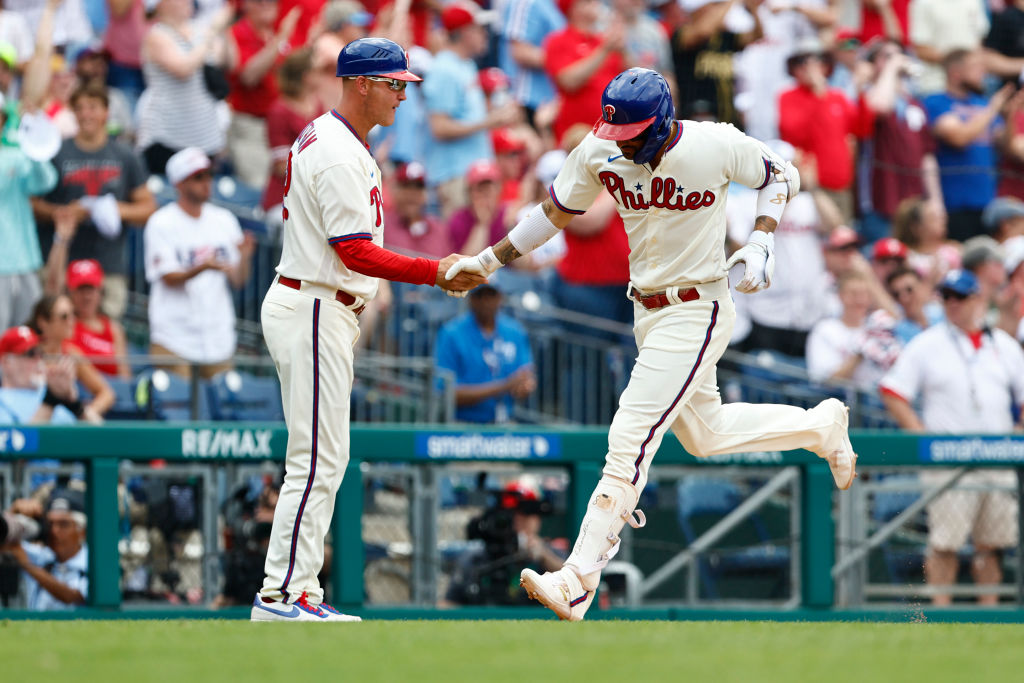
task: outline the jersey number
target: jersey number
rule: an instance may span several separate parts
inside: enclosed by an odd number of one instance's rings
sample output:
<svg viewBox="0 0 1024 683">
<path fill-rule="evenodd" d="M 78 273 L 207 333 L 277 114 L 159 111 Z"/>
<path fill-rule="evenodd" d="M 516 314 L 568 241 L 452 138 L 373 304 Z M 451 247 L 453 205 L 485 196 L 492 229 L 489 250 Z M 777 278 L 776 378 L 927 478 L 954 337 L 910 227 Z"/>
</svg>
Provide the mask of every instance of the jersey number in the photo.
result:
<svg viewBox="0 0 1024 683">
<path fill-rule="evenodd" d="M 382 223 L 382 200 L 380 191 L 378 187 L 376 186 L 371 188 L 370 195 L 370 202 L 372 206 L 375 206 L 376 210 L 376 227 L 380 227 Z"/>
<path fill-rule="evenodd" d="M 286 221 L 289 217 L 289 212 L 284 202 L 287 197 L 289 191 L 292 173 L 291 174 L 292 164 L 292 157 L 293 153 L 289 150 L 286 166 L 282 204 L 282 219 Z"/>
</svg>

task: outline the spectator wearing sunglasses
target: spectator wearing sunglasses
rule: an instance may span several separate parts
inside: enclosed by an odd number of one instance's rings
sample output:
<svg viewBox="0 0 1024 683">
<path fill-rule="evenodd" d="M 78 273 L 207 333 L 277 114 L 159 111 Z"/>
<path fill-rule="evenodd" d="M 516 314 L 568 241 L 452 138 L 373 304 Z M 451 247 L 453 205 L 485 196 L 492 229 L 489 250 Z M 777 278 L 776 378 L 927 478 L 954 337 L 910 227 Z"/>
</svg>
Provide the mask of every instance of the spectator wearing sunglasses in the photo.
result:
<svg viewBox="0 0 1024 683">
<path fill-rule="evenodd" d="M 893 368 L 881 380 L 880 389 L 884 403 L 900 427 L 909 431 L 953 434 L 1008 433 L 1019 427 L 1011 409 L 1015 399 L 1024 396 L 1024 349 L 1003 330 L 982 327 L 984 304 L 977 278 L 969 271 L 956 269 L 947 273 L 938 285 L 947 321 L 924 330 L 905 347 Z M 954 488 L 938 496 L 928 506 L 929 534 L 925 570 L 926 581 L 936 587 L 948 586 L 955 583 L 959 565 L 957 554 L 970 537 L 974 547 L 973 578 L 978 585 L 998 585 L 1002 579 L 1000 552 L 1017 544 L 1017 503 L 1009 492 L 999 489 L 1015 483 L 1013 472 L 988 469 L 966 474 Z M 938 471 L 920 474 L 922 481 L 934 487 L 947 483 L 952 473 Z M 949 606 L 953 598 L 946 592 L 932 595 L 935 606 Z M 978 599 L 982 605 L 997 605 L 997 594 L 981 594 Z"/>
<path fill-rule="evenodd" d="M 926 285 L 918 272 L 905 266 L 899 266 L 887 276 L 886 283 L 890 294 L 898 304 L 902 315 L 898 319 L 893 331 L 896 338 L 901 344 L 905 345 L 922 331 L 943 320 L 944 315 L 940 304 L 934 300 L 931 289 Z"/>
<path fill-rule="evenodd" d="M 57 377 L 63 382 L 68 375 L 73 385 L 76 381 L 93 398 L 89 399 L 77 396 L 77 389 L 73 390 L 70 402 L 64 397 L 48 395 L 43 397 L 44 404 L 53 406 L 62 405 L 70 409 L 77 418 L 93 423 L 101 423 L 103 414 L 113 405 L 115 398 L 113 391 L 101 374 L 72 341 L 75 321 L 72 303 L 68 295 L 45 295 L 36 305 L 27 324 L 39 338 L 38 346 L 43 355 L 46 378 Z"/>
</svg>

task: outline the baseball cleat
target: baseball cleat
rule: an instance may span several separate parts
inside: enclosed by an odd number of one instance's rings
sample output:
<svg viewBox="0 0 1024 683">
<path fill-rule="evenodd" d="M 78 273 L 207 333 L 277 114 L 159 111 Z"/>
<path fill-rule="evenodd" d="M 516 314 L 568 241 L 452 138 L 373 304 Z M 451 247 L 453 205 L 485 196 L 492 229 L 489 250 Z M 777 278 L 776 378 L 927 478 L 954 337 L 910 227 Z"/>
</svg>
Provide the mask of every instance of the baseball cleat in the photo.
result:
<svg viewBox="0 0 1024 683">
<path fill-rule="evenodd" d="M 557 614 L 561 620 L 578 621 L 582 620 L 594 597 L 594 591 L 586 591 L 574 570 L 565 567 L 555 572 L 547 572 L 541 575 L 530 569 L 522 570 L 520 584 L 526 591 L 529 598 L 537 601 Z"/>
<path fill-rule="evenodd" d="M 838 399 L 830 398 L 822 402 L 819 407 L 832 409 L 835 414 L 835 427 L 833 433 L 826 441 L 822 456 L 828 463 L 837 487 L 841 490 L 846 490 L 850 488 L 856 475 L 856 466 L 857 456 L 853 449 L 848 433 L 849 419 L 849 408 Z"/>
</svg>

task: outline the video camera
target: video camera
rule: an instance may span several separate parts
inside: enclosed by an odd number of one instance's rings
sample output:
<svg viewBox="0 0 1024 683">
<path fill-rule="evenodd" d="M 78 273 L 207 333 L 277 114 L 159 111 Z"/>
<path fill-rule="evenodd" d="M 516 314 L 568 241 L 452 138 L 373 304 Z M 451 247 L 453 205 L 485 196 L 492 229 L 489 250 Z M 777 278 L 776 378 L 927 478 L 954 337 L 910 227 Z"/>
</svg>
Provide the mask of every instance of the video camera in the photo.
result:
<svg viewBox="0 0 1024 683">
<path fill-rule="evenodd" d="M 27 540 L 35 540 L 39 538 L 41 533 L 41 526 L 38 521 L 30 517 L 20 514 L 3 511 L 0 515 L 0 547 L 9 543 L 15 543 Z"/>
<path fill-rule="evenodd" d="M 491 493 L 492 502 L 483 513 L 468 522 L 467 537 L 471 540 L 482 540 L 484 545 L 484 551 L 464 561 L 456 571 L 455 586 L 449 595 L 460 604 L 485 604 L 500 605 L 519 604 L 523 601 L 518 586 L 518 574 L 526 560 L 519 546 L 520 541 L 514 521 L 516 514 L 537 515 L 549 515 L 553 510 L 549 501 L 539 499 L 531 491 L 508 489 Z"/>
</svg>

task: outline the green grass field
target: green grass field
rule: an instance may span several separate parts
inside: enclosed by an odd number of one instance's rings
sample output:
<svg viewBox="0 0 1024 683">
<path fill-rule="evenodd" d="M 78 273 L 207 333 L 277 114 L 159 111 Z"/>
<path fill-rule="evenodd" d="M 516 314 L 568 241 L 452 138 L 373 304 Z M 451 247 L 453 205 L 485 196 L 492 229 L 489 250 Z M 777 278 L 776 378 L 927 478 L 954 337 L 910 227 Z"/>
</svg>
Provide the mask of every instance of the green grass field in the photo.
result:
<svg viewBox="0 0 1024 683">
<path fill-rule="evenodd" d="M 113 683 L 157 681 L 177 683 L 282 681 L 511 681 L 522 683 L 542 680 L 641 683 L 680 681 L 707 683 L 778 681 L 790 683 L 989 681 L 1024 680 L 1024 625 L 725 622 L 591 622 L 572 624 L 547 621 L 381 621 L 358 624 L 257 624 L 233 621 L 86 621 L 64 622 L 0 621 L 0 681 L 19 683 L 24 681 Z"/>
</svg>

